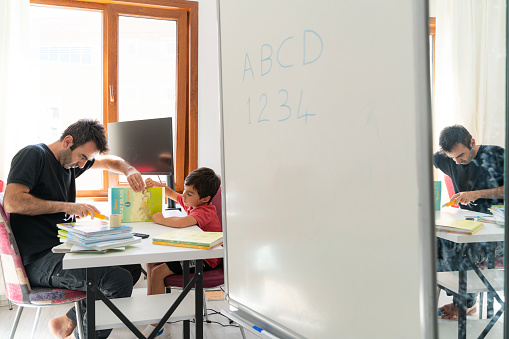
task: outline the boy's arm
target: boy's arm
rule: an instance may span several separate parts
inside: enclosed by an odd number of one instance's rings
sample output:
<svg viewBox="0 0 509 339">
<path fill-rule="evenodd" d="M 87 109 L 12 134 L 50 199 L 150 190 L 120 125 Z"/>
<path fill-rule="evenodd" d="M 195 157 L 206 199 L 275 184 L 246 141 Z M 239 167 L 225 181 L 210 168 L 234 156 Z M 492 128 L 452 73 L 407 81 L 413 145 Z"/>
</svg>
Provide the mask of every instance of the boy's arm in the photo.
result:
<svg viewBox="0 0 509 339">
<path fill-rule="evenodd" d="M 153 215 L 152 214 L 152 219 L 155 223 L 170 227 L 179 228 L 189 227 L 190 226 L 197 225 L 197 221 L 193 216 L 177 217 L 164 217 L 162 213 L 158 212 Z"/>
<path fill-rule="evenodd" d="M 145 182 L 147 188 L 150 187 L 164 187 L 165 189 L 165 196 L 171 199 L 176 202 L 177 201 L 178 193 L 173 190 L 169 187 L 161 183 L 159 183 L 155 181 L 150 178 L 147 178 Z"/>
</svg>

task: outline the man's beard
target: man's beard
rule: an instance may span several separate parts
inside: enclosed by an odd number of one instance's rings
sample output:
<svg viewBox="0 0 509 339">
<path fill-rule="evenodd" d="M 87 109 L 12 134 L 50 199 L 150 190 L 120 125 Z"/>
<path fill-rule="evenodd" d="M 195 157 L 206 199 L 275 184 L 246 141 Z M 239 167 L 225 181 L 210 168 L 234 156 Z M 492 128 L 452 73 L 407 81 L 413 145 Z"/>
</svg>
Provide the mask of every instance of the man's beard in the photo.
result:
<svg viewBox="0 0 509 339">
<path fill-rule="evenodd" d="M 68 149 L 62 150 L 59 153 L 59 161 L 62 166 L 63 167 L 67 169 L 74 167 L 76 167 L 77 163 L 72 163 L 72 152 L 69 147 Z"/>
</svg>

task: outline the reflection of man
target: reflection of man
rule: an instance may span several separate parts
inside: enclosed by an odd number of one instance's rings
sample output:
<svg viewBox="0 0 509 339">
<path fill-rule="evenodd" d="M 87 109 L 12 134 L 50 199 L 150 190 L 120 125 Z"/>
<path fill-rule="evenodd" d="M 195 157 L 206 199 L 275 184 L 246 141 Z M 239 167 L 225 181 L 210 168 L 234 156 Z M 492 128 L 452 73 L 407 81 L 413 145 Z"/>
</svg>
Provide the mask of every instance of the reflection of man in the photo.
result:
<svg viewBox="0 0 509 339">
<path fill-rule="evenodd" d="M 441 150 L 434 154 L 434 165 L 452 179 L 455 193 L 450 200 L 461 208 L 484 213 L 491 213 L 488 209 L 491 205 L 503 204 L 504 190 L 504 149 L 498 146 L 484 145 L 477 145 L 471 135 L 463 126 L 455 125 L 443 129 L 440 135 L 439 143 Z M 438 271 L 457 271 L 463 259 L 459 257 L 458 250 L 455 243 L 438 238 Z M 493 242 L 491 243 L 475 243 L 470 245 L 471 253 L 471 258 L 475 264 L 487 260 L 488 252 L 494 249 L 497 257 L 503 255 L 503 242 Z M 458 319 L 459 298 L 453 297 L 453 304 L 446 305 L 441 308 L 442 318 L 451 319 Z M 467 302 L 467 314 L 475 313 L 477 294 L 473 293 L 468 295 Z"/>
<path fill-rule="evenodd" d="M 76 203 L 76 194 L 75 179 L 90 168 L 104 169 L 125 174 L 131 187 L 138 192 L 146 186 L 139 172 L 120 158 L 112 156 L 105 156 L 99 159 L 94 159 L 96 155 L 107 152 L 107 144 L 104 126 L 95 121 L 83 119 L 69 126 L 63 133 L 60 139 L 49 145 L 41 144 L 28 146 L 19 151 L 13 158 L 6 188 L 4 202 L 5 210 L 11 214 L 11 225 L 30 284 L 36 286 L 85 290 L 86 274 L 85 269 L 62 270 L 63 253 L 52 253 L 51 248 L 59 244 L 56 224 L 64 222 L 70 217 L 82 218 L 100 211 L 95 206 L 84 203 Z M 138 279 L 141 273 L 141 265 L 128 265 L 120 267 L 104 267 L 97 270 L 97 285 L 109 299 L 131 296 L 133 285 Z M 59 338 L 71 336 L 76 324 L 76 312 L 72 308 L 65 316 L 53 319 L 49 323 L 51 334 Z M 111 330 L 96 331 L 99 338 L 106 338 Z M 82 306 L 82 315 L 86 311 Z"/>
</svg>

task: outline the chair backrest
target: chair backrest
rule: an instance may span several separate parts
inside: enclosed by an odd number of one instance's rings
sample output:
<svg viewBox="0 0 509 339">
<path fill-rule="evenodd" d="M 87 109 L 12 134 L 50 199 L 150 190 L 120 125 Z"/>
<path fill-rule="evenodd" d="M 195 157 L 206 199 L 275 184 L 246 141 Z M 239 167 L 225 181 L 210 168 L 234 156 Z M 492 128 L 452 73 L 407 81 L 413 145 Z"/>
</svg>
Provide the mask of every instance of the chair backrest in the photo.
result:
<svg viewBox="0 0 509 339">
<path fill-rule="evenodd" d="M 444 180 L 449 198 L 449 199 L 455 194 L 453 185 L 452 180 L 449 176 L 444 174 Z M 458 208 L 460 206 L 454 205 L 452 207 Z"/>
<path fill-rule="evenodd" d="M 8 299 L 14 302 L 30 304 L 30 294 L 31 288 L 21 259 L 18 248 L 9 224 L 10 220 L 10 215 L 4 211 L 3 204 L 3 194 L 0 193 L 0 255 L 4 279 L 6 287 L 6 294 Z"/>
<path fill-rule="evenodd" d="M 217 214 L 221 225 L 222 227 L 222 211 L 221 188 L 220 186 L 216 194 L 213 198 L 211 202 L 211 204 L 215 206 L 216 208 Z"/>
</svg>

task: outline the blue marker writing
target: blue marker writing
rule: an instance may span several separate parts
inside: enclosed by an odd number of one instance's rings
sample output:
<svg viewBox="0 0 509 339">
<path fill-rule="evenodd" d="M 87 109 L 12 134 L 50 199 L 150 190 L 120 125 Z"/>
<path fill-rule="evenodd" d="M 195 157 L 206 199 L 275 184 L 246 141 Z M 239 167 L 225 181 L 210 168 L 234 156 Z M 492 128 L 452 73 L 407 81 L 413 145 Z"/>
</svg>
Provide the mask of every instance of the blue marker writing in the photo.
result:
<svg viewBox="0 0 509 339">
<path fill-rule="evenodd" d="M 279 339 L 279 337 L 277 337 L 257 326 L 253 326 L 253 330 L 254 329 L 259 332 L 265 336 L 269 338 L 275 339 Z"/>
</svg>

